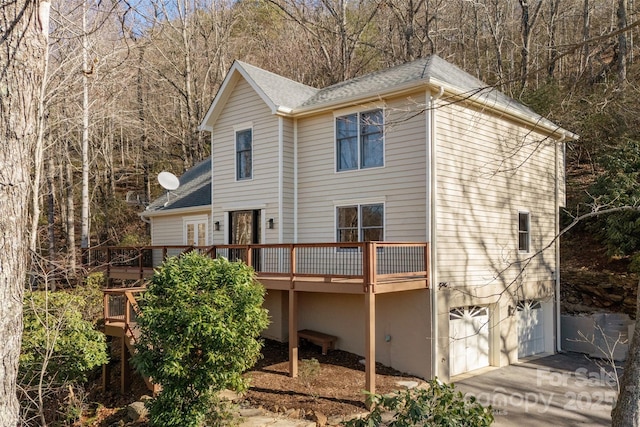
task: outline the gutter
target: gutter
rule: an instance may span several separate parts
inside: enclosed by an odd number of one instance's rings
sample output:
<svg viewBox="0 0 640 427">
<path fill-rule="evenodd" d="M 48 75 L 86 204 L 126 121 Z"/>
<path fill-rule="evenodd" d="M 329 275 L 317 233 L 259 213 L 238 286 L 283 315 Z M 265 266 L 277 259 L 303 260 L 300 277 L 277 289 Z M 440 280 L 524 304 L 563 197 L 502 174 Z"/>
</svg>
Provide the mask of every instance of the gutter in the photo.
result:
<svg viewBox="0 0 640 427">
<path fill-rule="evenodd" d="M 378 102 L 389 95 L 396 97 L 419 90 L 421 86 L 438 91 L 440 95 L 435 98 L 439 98 L 446 92 L 451 98 L 458 98 L 459 101 L 477 105 L 482 109 L 489 109 L 495 114 L 501 114 L 519 123 L 536 130 L 543 131 L 552 136 L 559 137 L 566 137 L 577 140 L 578 135 L 568 131 L 539 115 L 532 110 L 530 116 L 506 105 L 481 98 L 476 92 L 464 92 L 435 78 L 422 79 L 422 83 L 412 81 L 396 86 L 392 86 L 369 96 L 355 95 L 317 104 L 295 108 L 277 107 L 277 112 L 288 116 L 303 117 L 318 114 L 354 104 L 361 105 L 369 103 Z M 519 103 L 514 98 L 513 103 Z M 484 89 L 479 86 L 478 90 Z M 451 103 L 457 100 L 452 99 Z"/>
<path fill-rule="evenodd" d="M 435 102 L 444 94 L 444 87 L 440 85 L 439 92 L 434 96 L 429 89 L 426 94 L 428 109 L 426 113 L 426 162 L 429 166 L 426 179 L 426 188 L 428 192 L 428 197 L 426 197 L 427 235 L 430 245 L 429 288 L 430 292 L 431 314 L 431 335 L 432 339 L 431 372 L 434 378 L 438 376 L 439 339 L 438 330 L 439 329 L 438 318 L 437 259 L 436 207 L 437 178 L 436 167 L 436 140 L 435 121 L 436 117 L 434 108 Z"/>
<path fill-rule="evenodd" d="M 164 210 L 154 211 L 144 211 L 138 214 L 139 216 L 148 218 L 160 216 L 170 216 L 188 213 L 197 212 L 207 211 L 207 213 L 211 213 L 211 205 L 199 205 L 201 206 L 196 206 Z"/>
</svg>

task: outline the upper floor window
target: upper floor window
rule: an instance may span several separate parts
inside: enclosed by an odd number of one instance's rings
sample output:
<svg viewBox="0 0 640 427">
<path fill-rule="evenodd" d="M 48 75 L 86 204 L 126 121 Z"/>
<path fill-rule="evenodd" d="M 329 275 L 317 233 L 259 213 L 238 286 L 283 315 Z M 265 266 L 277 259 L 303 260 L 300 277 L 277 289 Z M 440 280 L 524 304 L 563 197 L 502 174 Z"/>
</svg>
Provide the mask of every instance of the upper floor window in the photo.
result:
<svg viewBox="0 0 640 427">
<path fill-rule="evenodd" d="M 384 238 L 384 204 L 365 204 L 351 206 L 337 207 L 337 242 L 382 241 Z"/>
<path fill-rule="evenodd" d="M 518 250 L 521 252 L 530 252 L 530 214 L 527 212 L 518 212 Z"/>
<path fill-rule="evenodd" d="M 236 132 L 236 180 L 251 179 L 252 177 L 252 129 L 241 130 Z"/>
<path fill-rule="evenodd" d="M 337 162 L 337 171 L 343 171 L 360 169 L 383 166 L 384 158 L 384 146 L 383 133 L 384 127 L 382 109 L 366 112 L 356 113 L 336 118 L 336 140 Z"/>
</svg>

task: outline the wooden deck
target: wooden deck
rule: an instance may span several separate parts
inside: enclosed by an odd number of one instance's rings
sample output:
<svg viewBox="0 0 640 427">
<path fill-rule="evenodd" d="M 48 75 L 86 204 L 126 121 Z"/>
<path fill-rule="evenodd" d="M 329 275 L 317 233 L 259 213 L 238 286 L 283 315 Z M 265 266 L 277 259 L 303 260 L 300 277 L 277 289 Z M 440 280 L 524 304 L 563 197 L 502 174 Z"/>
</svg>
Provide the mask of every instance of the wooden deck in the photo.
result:
<svg viewBox="0 0 640 427">
<path fill-rule="evenodd" d="M 186 252 L 198 251 L 214 258 L 222 256 L 232 260 L 241 260 L 254 268 L 258 280 L 265 288 L 289 292 L 288 324 L 289 338 L 289 372 L 294 378 L 298 373 L 298 292 L 314 292 L 363 295 L 365 310 L 365 350 L 366 390 L 375 394 L 375 295 L 379 294 L 429 289 L 429 243 L 360 242 L 355 243 L 282 244 L 272 245 L 230 245 L 201 247 L 179 246 L 113 247 L 90 248 L 84 255 L 85 266 L 91 271 L 104 271 L 111 284 L 116 280 L 136 281 L 143 285 L 153 274 L 153 269 L 169 256 L 178 256 Z M 104 302 L 105 334 L 123 340 L 123 348 L 131 350 L 136 339 L 135 317 L 137 313 L 136 295 L 144 291 L 144 287 L 130 288 L 109 288 L 105 290 Z M 128 381 L 123 374 L 122 389 L 126 388 Z M 122 360 L 127 360 L 129 355 L 123 354 Z M 128 367 L 123 367 L 123 372 L 128 372 Z"/>
<path fill-rule="evenodd" d="M 144 281 L 152 277 L 155 268 L 169 256 L 178 256 L 184 252 L 197 251 L 214 258 L 222 256 L 232 260 L 241 260 L 254 268 L 259 282 L 268 289 L 287 290 L 292 289 L 305 292 L 313 292 L 361 294 L 368 292 L 383 293 L 429 288 L 429 243 L 358 242 L 354 243 L 247 245 L 221 245 L 201 247 L 185 246 L 104 247 L 89 248 L 84 255 L 85 266 L 92 271 L 104 271 L 109 280 Z"/>
</svg>

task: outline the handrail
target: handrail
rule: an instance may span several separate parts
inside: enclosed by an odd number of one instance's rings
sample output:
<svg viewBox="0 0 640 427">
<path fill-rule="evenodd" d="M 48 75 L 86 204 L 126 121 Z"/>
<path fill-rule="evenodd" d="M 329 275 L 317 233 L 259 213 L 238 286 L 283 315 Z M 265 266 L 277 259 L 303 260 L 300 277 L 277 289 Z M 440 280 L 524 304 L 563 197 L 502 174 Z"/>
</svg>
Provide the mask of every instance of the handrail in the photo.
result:
<svg viewBox="0 0 640 427">
<path fill-rule="evenodd" d="M 86 250 L 87 267 L 102 270 L 109 276 L 139 280 L 148 279 L 153 273 L 153 268 L 157 266 L 169 256 L 179 256 L 194 250 L 213 258 L 222 256 L 232 260 L 240 260 L 253 267 L 257 274 L 262 277 L 283 277 L 293 281 L 297 277 L 318 277 L 336 279 L 358 279 L 373 285 L 381 280 L 408 279 L 427 279 L 429 268 L 429 242 L 322 242 L 320 243 L 297 243 L 195 246 L 187 245 L 172 245 L 129 247 L 94 247 Z"/>
</svg>

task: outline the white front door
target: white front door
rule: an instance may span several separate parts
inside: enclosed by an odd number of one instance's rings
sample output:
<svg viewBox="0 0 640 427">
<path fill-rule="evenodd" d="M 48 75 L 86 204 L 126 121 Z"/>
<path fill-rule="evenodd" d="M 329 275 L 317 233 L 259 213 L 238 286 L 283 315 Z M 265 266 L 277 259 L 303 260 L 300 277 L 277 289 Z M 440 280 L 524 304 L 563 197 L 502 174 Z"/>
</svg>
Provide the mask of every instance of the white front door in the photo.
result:
<svg viewBox="0 0 640 427">
<path fill-rule="evenodd" d="M 544 321 L 543 310 L 540 302 L 531 300 L 518 301 L 517 310 L 518 346 L 518 357 L 521 358 L 544 352 Z"/>
<path fill-rule="evenodd" d="M 488 307 L 476 306 L 454 308 L 450 312 L 450 376 L 458 375 L 465 372 L 485 367 L 489 365 L 489 312 Z"/>
</svg>

